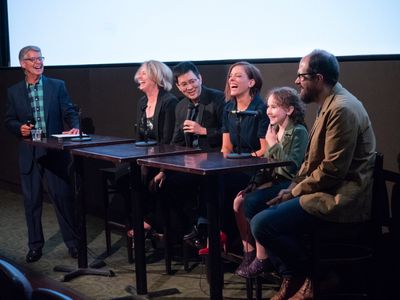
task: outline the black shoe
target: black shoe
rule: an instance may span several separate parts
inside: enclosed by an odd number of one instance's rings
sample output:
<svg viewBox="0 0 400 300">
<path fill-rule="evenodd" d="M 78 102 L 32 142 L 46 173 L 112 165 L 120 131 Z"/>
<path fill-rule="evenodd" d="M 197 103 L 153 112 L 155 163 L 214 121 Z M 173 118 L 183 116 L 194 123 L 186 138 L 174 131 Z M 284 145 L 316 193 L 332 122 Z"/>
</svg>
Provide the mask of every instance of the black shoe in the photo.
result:
<svg viewBox="0 0 400 300">
<path fill-rule="evenodd" d="M 26 262 L 29 263 L 35 262 L 39 260 L 42 256 L 42 250 L 40 249 L 36 249 L 38 250 L 29 250 L 28 254 L 26 256 Z"/>
<path fill-rule="evenodd" d="M 69 249 L 68 247 L 68 252 L 70 256 L 70 257 L 75 259 L 78 258 L 78 248 L 76 247 L 70 247 Z"/>
</svg>

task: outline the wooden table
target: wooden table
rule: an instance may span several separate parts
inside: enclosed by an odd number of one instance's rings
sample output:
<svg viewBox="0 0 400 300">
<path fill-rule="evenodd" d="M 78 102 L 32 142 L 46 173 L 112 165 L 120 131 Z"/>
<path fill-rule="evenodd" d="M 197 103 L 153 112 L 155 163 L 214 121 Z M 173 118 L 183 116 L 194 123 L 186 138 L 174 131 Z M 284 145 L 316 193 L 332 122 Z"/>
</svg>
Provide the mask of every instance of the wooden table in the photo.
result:
<svg viewBox="0 0 400 300">
<path fill-rule="evenodd" d="M 213 267 L 210 276 L 210 299 L 223 299 L 222 291 L 223 287 L 223 275 L 221 263 L 220 250 L 218 198 L 220 186 L 218 186 L 218 177 L 224 174 L 254 170 L 262 168 L 272 168 L 289 165 L 293 162 L 287 161 L 272 161 L 267 158 L 255 158 L 257 157 L 238 159 L 227 159 L 221 152 L 214 152 L 210 153 L 204 153 L 188 154 L 176 156 L 161 157 L 141 159 L 137 161 L 138 165 L 165 169 L 180 172 L 200 175 L 202 187 L 206 193 L 207 208 L 209 224 L 208 228 L 209 232 L 209 265 Z"/>
<path fill-rule="evenodd" d="M 134 143 L 126 144 L 83 148 L 70 151 L 74 157 L 77 169 L 76 172 L 80 178 L 84 178 L 82 163 L 82 159 L 87 158 L 113 162 L 116 165 L 123 163 L 130 163 L 130 178 L 129 182 L 134 216 L 133 221 L 134 227 L 135 260 L 136 282 L 137 294 L 147 294 L 147 280 L 146 275 L 145 252 L 143 220 L 143 215 L 140 195 L 142 186 L 141 181 L 140 169 L 135 161 L 141 158 L 148 158 L 161 157 L 169 155 L 199 152 L 199 150 L 191 148 L 182 147 L 173 145 L 158 145 L 147 147 L 137 147 Z M 81 231 L 85 233 L 82 237 L 82 246 L 85 253 L 86 265 L 87 263 L 86 251 L 86 229 Z M 85 221 L 84 210 L 80 222 L 80 226 L 85 227 Z M 81 190 L 78 196 L 83 204 L 82 194 Z"/>
</svg>

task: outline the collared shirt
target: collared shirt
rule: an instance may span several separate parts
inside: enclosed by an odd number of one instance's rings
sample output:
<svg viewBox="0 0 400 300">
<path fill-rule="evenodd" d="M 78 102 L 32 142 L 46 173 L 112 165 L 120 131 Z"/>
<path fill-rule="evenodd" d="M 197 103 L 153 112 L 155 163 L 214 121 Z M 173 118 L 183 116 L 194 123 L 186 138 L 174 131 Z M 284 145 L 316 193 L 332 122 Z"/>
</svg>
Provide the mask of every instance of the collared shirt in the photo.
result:
<svg viewBox="0 0 400 300">
<path fill-rule="evenodd" d="M 31 101 L 31 105 L 34 119 L 36 123 L 35 126 L 36 129 L 41 129 L 44 135 L 45 133 L 46 135 L 46 128 L 45 117 L 43 97 L 43 87 L 42 78 L 41 76 L 39 80 L 37 83 L 33 84 L 26 83 L 28 91 L 28 96 Z"/>
</svg>

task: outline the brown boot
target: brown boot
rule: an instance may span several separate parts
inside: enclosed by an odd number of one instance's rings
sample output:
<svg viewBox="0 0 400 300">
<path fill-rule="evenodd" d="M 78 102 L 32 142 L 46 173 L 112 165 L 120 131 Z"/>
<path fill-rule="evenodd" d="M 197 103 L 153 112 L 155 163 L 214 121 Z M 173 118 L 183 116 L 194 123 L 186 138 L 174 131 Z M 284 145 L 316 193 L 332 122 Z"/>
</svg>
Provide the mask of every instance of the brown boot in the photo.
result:
<svg viewBox="0 0 400 300">
<path fill-rule="evenodd" d="M 295 294 L 300 288 L 303 285 L 304 281 L 304 277 L 298 277 L 294 276 L 292 277 L 284 277 L 280 289 L 270 300 L 287 300 Z"/>
<path fill-rule="evenodd" d="M 313 294 L 313 286 L 312 281 L 311 279 L 307 277 L 304 281 L 304 283 L 296 293 L 293 297 L 289 298 L 289 300 L 312 300 L 314 299 Z"/>
</svg>

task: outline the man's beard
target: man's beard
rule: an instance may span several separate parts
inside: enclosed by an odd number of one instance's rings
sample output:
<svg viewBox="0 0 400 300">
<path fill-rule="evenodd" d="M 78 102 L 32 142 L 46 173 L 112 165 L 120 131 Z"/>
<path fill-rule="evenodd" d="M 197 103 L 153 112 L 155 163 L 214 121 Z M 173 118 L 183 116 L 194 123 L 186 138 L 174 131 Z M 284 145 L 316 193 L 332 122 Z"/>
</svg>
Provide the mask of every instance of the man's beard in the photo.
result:
<svg viewBox="0 0 400 300">
<path fill-rule="evenodd" d="M 301 99 L 305 104 L 314 103 L 312 102 L 317 102 L 318 96 L 318 92 L 316 89 L 312 89 L 308 88 L 307 90 L 303 89 L 303 90 L 300 94 Z"/>
</svg>

